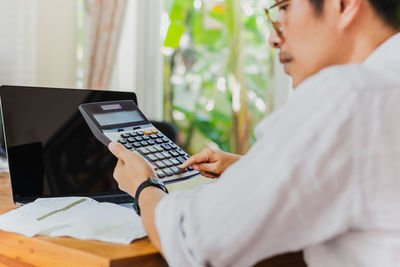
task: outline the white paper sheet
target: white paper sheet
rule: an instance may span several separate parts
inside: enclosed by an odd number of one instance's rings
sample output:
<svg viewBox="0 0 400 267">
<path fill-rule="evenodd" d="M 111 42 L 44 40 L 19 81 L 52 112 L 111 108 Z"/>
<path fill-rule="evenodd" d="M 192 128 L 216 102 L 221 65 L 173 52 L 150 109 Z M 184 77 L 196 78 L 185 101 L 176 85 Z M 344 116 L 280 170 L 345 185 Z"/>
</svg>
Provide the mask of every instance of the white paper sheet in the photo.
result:
<svg viewBox="0 0 400 267">
<path fill-rule="evenodd" d="M 31 237 L 37 235 L 62 236 L 68 236 L 80 239 L 89 240 L 97 240 L 124 244 L 128 244 L 134 240 L 146 236 L 146 233 L 142 225 L 140 217 L 131 209 L 110 203 L 101 203 L 86 197 L 66 197 L 62 198 L 48 198 L 38 199 L 31 203 L 11 211 L 3 215 L 0 215 L 0 229 L 6 231 L 22 234 Z"/>
</svg>

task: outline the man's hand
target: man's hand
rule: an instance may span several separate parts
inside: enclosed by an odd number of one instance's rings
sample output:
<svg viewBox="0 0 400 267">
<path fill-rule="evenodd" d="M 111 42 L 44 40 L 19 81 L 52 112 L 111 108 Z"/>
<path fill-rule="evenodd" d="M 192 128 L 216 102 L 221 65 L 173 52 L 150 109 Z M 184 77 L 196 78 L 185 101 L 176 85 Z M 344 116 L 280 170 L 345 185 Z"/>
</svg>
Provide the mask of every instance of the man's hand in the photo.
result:
<svg viewBox="0 0 400 267">
<path fill-rule="evenodd" d="M 199 153 L 192 156 L 184 162 L 181 166 L 182 169 L 184 169 L 191 165 L 196 170 L 200 171 L 201 175 L 211 178 L 216 178 L 220 176 L 227 168 L 241 157 L 241 155 L 234 154 L 225 152 L 218 150 L 213 150 L 210 148 L 206 147 Z"/>
<path fill-rule="evenodd" d="M 139 185 L 150 177 L 157 177 L 153 170 L 145 160 L 142 156 L 128 150 L 122 145 L 116 142 L 113 142 L 108 145 L 110 151 L 119 159 L 114 170 L 113 176 L 118 183 L 119 188 L 132 196 L 135 196 L 136 191 Z"/>
</svg>

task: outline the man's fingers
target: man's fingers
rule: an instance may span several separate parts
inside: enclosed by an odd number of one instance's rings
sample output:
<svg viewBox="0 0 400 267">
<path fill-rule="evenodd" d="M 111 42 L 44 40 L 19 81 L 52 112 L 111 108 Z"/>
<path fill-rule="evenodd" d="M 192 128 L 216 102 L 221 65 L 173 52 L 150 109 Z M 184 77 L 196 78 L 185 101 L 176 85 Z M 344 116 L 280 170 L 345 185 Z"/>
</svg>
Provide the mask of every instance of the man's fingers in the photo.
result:
<svg viewBox="0 0 400 267">
<path fill-rule="evenodd" d="M 192 156 L 183 163 L 182 163 L 180 167 L 183 169 L 184 169 L 196 163 L 203 162 L 205 157 L 199 153 L 200 154 L 196 154 Z"/>
<path fill-rule="evenodd" d="M 219 177 L 219 175 L 216 175 L 216 174 L 204 171 L 200 171 L 200 174 L 205 177 L 209 178 L 214 179 Z"/>
<path fill-rule="evenodd" d="M 130 155 L 130 151 L 126 149 L 123 145 L 117 142 L 111 142 L 108 146 L 109 149 L 112 154 L 119 159 L 123 161 Z"/>
<path fill-rule="evenodd" d="M 192 156 L 183 163 L 182 164 L 180 167 L 183 169 L 184 169 L 196 163 L 200 163 L 207 162 L 209 161 L 211 157 L 211 153 L 214 152 L 209 148 L 205 148 L 199 153 Z"/>
<path fill-rule="evenodd" d="M 194 167 L 196 170 L 203 171 L 214 174 L 219 175 L 221 171 L 218 170 L 216 164 L 214 163 L 203 163 L 199 164 L 195 164 L 198 165 Z"/>
<path fill-rule="evenodd" d="M 192 156 L 189 158 L 184 162 L 180 165 L 180 168 L 185 169 L 196 162 L 195 156 L 196 155 Z"/>
</svg>

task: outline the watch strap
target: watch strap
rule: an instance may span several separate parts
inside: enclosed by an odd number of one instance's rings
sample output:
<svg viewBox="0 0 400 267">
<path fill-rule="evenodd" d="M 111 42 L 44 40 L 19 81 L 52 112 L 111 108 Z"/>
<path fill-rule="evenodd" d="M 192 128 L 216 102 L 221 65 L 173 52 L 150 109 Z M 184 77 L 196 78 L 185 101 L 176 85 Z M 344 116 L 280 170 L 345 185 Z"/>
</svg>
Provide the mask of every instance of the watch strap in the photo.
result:
<svg viewBox="0 0 400 267">
<path fill-rule="evenodd" d="M 163 182 L 155 178 L 150 177 L 139 185 L 135 194 L 135 197 L 133 201 L 133 207 L 136 213 L 140 216 L 141 212 L 140 211 L 139 203 L 139 198 L 140 194 L 144 188 L 151 186 L 159 188 L 165 192 L 168 193 L 168 191 L 166 187 Z"/>
</svg>

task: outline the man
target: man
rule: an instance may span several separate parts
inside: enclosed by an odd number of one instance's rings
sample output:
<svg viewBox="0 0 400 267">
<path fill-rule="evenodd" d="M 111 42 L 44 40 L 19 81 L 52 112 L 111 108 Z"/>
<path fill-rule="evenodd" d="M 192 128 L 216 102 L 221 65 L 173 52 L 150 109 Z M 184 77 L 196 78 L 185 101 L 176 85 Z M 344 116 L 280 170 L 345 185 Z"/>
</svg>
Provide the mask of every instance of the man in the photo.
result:
<svg viewBox="0 0 400 267">
<path fill-rule="evenodd" d="M 386 0 L 285 0 L 275 3 L 280 13 L 274 25 L 277 31 L 270 38 L 270 43 L 280 50 L 280 59 L 285 69 L 293 78 L 295 91 L 286 106 L 262 121 L 256 128 L 257 141 L 246 155 L 240 156 L 207 149 L 185 162 L 181 168 L 191 165 L 207 176 L 220 178 L 214 183 L 197 187 L 191 191 L 178 191 L 168 195 L 157 187 L 149 186 L 142 190 L 138 199 L 143 223 L 152 242 L 163 254 L 171 266 L 249 266 L 264 258 L 291 251 L 304 250 L 305 259 L 309 266 L 400 266 L 400 258 L 400 62 L 399 1 Z M 112 143 L 109 148 L 113 154 L 119 158 L 114 175 L 121 189 L 134 196 L 139 185 L 149 177 L 155 177 L 154 173 L 141 157 L 127 150 L 117 143 Z"/>
</svg>

